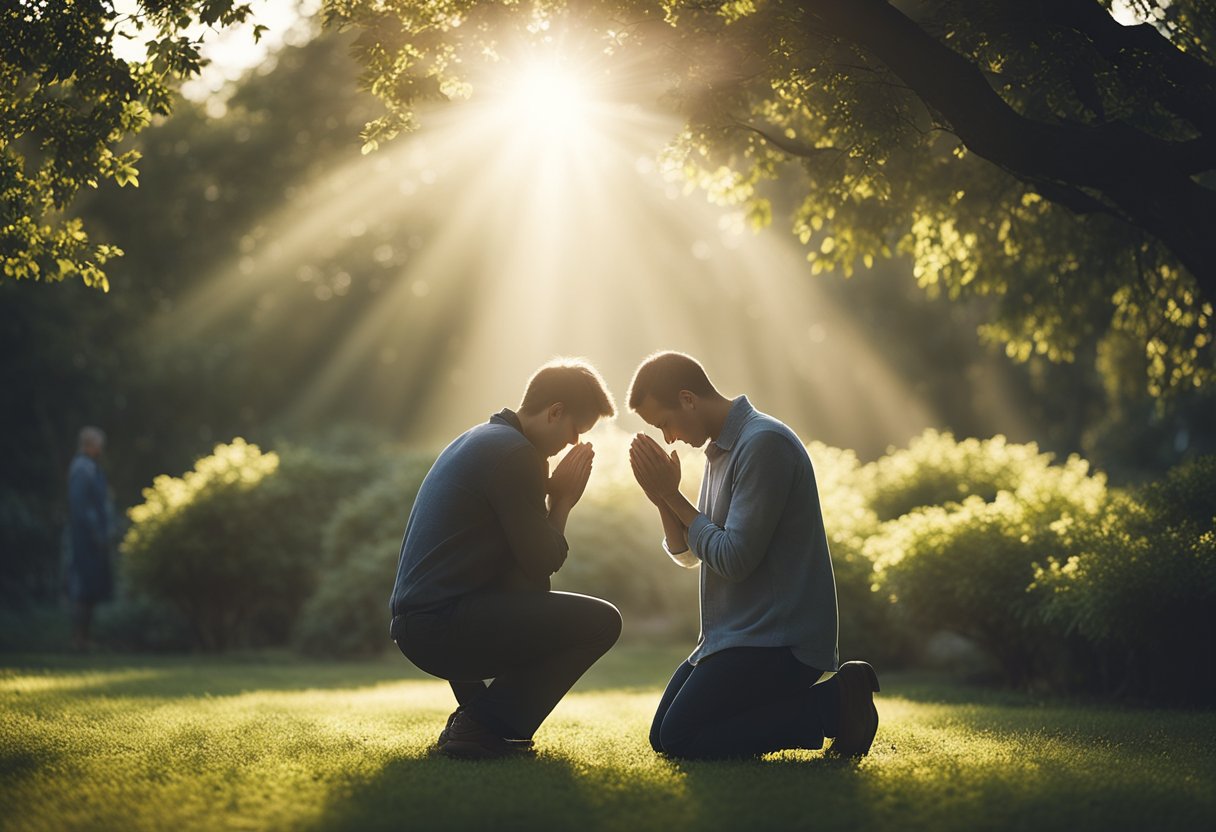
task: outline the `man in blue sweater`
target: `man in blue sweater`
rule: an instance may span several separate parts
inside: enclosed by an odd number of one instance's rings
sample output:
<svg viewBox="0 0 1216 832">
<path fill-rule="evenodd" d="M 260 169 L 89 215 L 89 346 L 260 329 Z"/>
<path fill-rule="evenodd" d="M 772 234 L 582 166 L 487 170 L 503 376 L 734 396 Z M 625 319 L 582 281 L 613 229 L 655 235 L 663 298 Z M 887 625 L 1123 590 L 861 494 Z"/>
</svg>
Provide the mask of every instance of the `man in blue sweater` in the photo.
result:
<svg viewBox="0 0 1216 832">
<path fill-rule="evenodd" d="M 391 635 L 404 655 L 422 670 L 449 681 L 459 705 L 438 738 L 438 751 L 457 758 L 490 758 L 530 752 L 533 733 L 582 674 L 617 641 L 621 629 L 620 613 L 609 602 L 582 595 L 549 591 L 549 576 L 561 567 L 569 549 L 563 533 L 570 512 L 582 496 L 592 468 L 593 448 L 578 439 L 603 416 L 615 416 L 615 407 L 598 373 L 584 361 L 557 361 L 539 369 L 529 382 L 518 412 L 505 409 L 458 437 L 442 452 L 423 481 L 406 526 L 391 603 Z M 569 445 L 574 446 L 550 475 L 547 460 Z"/>
<path fill-rule="evenodd" d="M 783 749 L 822 747 L 825 736 L 834 738 L 830 751 L 847 757 L 868 753 L 879 722 L 872 698 L 879 685 L 872 666 L 855 660 L 838 667 L 836 589 L 813 469 L 802 441 L 782 422 L 755 409 L 744 395 L 728 400 L 714 388 L 700 364 L 685 354 L 669 352 L 652 355 L 636 371 L 628 397 L 629 405 L 670 444 L 678 440 L 705 449 L 706 467 L 696 508 L 680 493 L 680 461 L 674 451 L 668 456 L 652 438 L 640 433 L 631 445 L 631 463 L 640 486 L 658 510 L 665 532 L 664 549 L 680 566 L 700 568 L 701 635 L 696 649 L 674 674 L 660 702 L 649 736 L 657 752 L 694 758 L 756 755 Z M 820 685 L 815 682 L 833 670 L 836 675 Z"/>
</svg>

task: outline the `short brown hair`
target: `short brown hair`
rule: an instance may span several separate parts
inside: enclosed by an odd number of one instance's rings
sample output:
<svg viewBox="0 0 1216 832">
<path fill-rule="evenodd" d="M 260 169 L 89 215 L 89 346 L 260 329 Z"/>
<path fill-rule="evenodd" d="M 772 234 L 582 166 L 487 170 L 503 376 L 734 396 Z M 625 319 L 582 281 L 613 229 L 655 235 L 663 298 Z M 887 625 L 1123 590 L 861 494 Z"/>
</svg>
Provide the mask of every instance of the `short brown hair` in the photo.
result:
<svg viewBox="0 0 1216 832">
<path fill-rule="evenodd" d="M 528 383 L 519 409 L 521 413 L 535 414 L 558 402 L 562 403 L 578 417 L 612 417 L 616 415 L 615 406 L 602 378 L 592 365 L 584 359 L 562 358 L 551 361 L 536 371 Z"/>
<path fill-rule="evenodd" d="M 700 363 L 687 354 L 671 351 L 655 353 L 646 358 L 637 369 L 631 382 L 628 394 L 628 404 L 636 412 L 649 395 L 662 407 L 676 407 L 680 390 L 687 390 L 699 396 L 719 395 Z"/>
</svg>

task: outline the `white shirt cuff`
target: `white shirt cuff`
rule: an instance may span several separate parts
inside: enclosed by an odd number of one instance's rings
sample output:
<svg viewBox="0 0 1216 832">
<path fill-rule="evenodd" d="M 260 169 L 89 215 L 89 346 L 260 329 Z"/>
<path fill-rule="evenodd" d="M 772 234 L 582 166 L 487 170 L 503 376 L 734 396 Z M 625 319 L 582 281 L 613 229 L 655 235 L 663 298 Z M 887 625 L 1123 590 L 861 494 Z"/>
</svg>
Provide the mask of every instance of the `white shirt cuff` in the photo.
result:
<svg viewBox="0 0 1216 832">
<path fill-rule="evenodd" d="M 691 568 L 697 566 L 700 562 L 696 555 L 689 548 L 677 553 L 672 552 L 665 538 L 662 543 L 663 548 L 670 558 L 678 564 L 686 568 Z"/>
</svg>

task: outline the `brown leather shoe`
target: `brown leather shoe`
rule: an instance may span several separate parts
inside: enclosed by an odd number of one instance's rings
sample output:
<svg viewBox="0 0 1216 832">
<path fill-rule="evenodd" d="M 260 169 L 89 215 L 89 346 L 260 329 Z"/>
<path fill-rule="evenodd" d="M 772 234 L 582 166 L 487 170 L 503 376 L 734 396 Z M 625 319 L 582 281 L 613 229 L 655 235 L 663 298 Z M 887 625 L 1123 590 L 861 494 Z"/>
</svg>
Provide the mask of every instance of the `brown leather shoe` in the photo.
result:
<svg viewBox="0 0 1216 832">
<path fill-rule="evenodd" d="M 534 752 L 533 742 L 529 740 L 511 739 L 502 737 L 479 723 L 463 710 L 458 709 L 449 719 L 448 724 L 441 734 L 436 750 L 444 755 L 461 759 L 488 759 L 526 755 Z"/>
<path fill-rule="evenodd" d="M 841 666 L 836 676 L 840 699 L 839 724 L 837 735 L 826 752 L 838 756 L 852 757 L 863 756 L 869 752 L 878 728 L 878 713 L 873 701 L 873 693 L 880 690 L 877 675 L 871 665 L 863 661 L 850 661 Z"/>
</svg>

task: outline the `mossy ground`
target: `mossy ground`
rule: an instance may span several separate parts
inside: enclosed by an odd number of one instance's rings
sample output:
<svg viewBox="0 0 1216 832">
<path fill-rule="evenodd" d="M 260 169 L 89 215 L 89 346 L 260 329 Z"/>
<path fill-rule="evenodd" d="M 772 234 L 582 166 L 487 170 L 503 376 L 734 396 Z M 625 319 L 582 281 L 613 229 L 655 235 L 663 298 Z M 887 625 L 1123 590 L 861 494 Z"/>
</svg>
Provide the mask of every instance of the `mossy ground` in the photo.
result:
<svg viewBox="0 0 1216 832">
<path fill-rule="evenodd" d="M 312 663 L 275 655 L 214 658 L 0 656 L 0 828 L 16 830 L 143 829 L 441 830 L 446 829 L 692 830 L 841 829 L 1208 829 L 1216 826 L 1216 712 L 1129 709 L 986 691 L 940 679 L 886 675 L 879 701 L 882 726 L 872 755 L 858 762 L 836 762 L 817 752 L 789 752 L 754 761 L 691 763 L 658 758 L 645 742 L 649 721 L 667 674 L 684 655 L 680 650 L 619 646 L 589 674 L 540 729 L 537 758 L 464 764 L 427 753 L 453 703 L 445 685 L 414 670 L 399 657 L 360 663 Z"/>
</svg>

